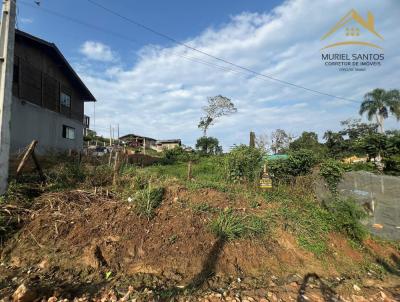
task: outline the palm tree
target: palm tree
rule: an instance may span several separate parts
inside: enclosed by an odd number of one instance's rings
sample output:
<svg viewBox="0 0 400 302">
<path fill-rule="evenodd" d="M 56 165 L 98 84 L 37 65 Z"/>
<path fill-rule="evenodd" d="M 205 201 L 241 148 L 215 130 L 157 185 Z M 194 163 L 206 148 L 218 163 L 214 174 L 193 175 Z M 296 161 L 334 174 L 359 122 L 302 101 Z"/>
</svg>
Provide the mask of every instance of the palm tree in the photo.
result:
<svg viewBox="0 0 400 302">
<path fill-rule="evenodd" d="M 384 133 L 384 119 L 388 118 L 389 113 L 393 114 L 398 121 L 400 118 L 400 94 L 398 89 L 387 91 L 383 89 L 378 88 L 364 95 L 364 100 L 360 107 L 359 114 L 362 115 L 365 113 L 367 113 L 368 120 L 371 121 L 374 116 L 378 124 L 380 133 Z"/>
</svg>

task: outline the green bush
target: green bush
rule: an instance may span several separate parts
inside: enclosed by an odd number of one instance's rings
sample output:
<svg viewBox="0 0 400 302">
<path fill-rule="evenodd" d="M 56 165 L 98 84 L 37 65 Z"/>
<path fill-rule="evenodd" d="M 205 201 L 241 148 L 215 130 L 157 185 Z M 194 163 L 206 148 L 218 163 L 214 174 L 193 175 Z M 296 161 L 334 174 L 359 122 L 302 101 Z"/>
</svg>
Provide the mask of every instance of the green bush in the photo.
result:
<svg viewBox="0 0 400 302">
<path fill-rule="evenodd" d="M 327 184 L 330 191 L 335 194 L 337 193 L 337 187 L 343 176 L 344 170 L 342 166 L 341 162 L 331 159 L 329 159 L 324 161 L 321 165 L 320 170 L 320 174 L 325 180 Z"/>
<path fill-rule="evenodd" d="M 163 151 L 161 163 L 164 164 L 173 164 L 176 162 L 186 162 L 190 160 L 194 160 L 198 157 L 195 153 L 185 151 L 182 147 L 177 147 L 175 148 Z"/>
<path fill-rule="evenodd" d="M 225 162 L 225 166 L 227 174 L 227 178 L 232 181 L 237 182 L 252 182 L 257 180 L 262 170 L 262 165 L 263 153 L 260 149 L 249 147 L 245 145 L 240 145 L 232 149 L 230 153 L 226 155 Z"/>
<path fill-rule="evenodd" d="M 300 150 L 298 151 L 294 151 L 290 153 L 287 159 L 282 159 L 272 160 L 268 162 L 268 169 L 272 178 L 276 182 L 286 182 L 297 176 L 304 175 L 311 173 L 313 167 L 318 161 L 316 157 L 312 151 L 308 150 Z"/>
<path fill-rule="evenodd" d="M 360 242 L 367 236 L 367 232 L 365 228 L 360 221 L 367 216 L 364 210 L 356 203 L 352 200 L 346 199 L 345 200 L 337 199 L 330 203 L 328 207 L 333 216 L 332 218 L 334 229 L 345 234 L 355 241 Z"/>
</svg>

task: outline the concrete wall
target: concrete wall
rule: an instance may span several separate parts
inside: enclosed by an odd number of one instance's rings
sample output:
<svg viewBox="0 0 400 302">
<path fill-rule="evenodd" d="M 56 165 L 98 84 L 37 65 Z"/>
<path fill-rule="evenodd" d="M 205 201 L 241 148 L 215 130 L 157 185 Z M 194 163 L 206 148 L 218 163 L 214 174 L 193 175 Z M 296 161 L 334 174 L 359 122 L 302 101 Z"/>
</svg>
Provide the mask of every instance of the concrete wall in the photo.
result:
<svg viewBox="0 0 400 302">
<path fill-rule="evenodd" d="M 59 113 L 47 109 L 31 103 L 23 101 L 13 96 L 11 120 L 11 153 L 16 153 L 24 148 L 34 140 L 38 140 L 37 152 L 42 153 L 56 151 L 65 151 L 70 149 L 75 150 L 81 150 L 83 146 L 83 126 L 82 122 L 68 118 Z M 75 128 L 75 140 L 67 139 L 62 137 L 63 125 Z"/>
</svg>

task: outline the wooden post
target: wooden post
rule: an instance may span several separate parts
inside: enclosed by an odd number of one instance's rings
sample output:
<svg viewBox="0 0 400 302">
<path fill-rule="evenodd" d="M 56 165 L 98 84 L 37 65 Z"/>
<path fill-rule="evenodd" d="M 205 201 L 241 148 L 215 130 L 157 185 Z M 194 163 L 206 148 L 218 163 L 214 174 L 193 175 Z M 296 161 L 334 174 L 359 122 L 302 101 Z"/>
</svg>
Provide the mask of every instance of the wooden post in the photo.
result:
<svg viewBox="0 0 400 302">
<path fill-rule="evenodd" d="M 118 172 L 119 165 L 118 161 L 119 157 L 119 152 L 116 152 L 114 164 L 114 170 L 113 181 L 113 185 L 116 185 L 116 183 Z"/>
<path fill-rule="evenodd" d="M 38 142 L 39 141 L 34 140 L 29 146 L 22 159 L 21 160 L 19 165 L 17 169 L 16 175 L 19 176 L 22 171 L 22 170 L 25 165 L 28 158 L 31 154 L 36 146 Z"/>
<path fill-rule="evenodd" d="M 21 173 L 24 167 L 29 156 L 32 156 L 36 169 L 38 172 L 42 182 L 45 182 L 45 177 L 42 169 L 40 165 L 34 152 L 34 150 L 38 142 L 39 141 L 34 140 L 30 145 L 24 155 L 17 169 L 16 176 L 18 177 Z"/>
<path fill-rule="evenodd" d="M 190 180 L 192 179 L 192 161 L 189 161 L 188 164 L 188 166 L 187 179 Z"/>
<path fill-rule="evenodd" d="M 108 165 L 111 166 L 112 154 L 113 151 L 111 149 L 109 157 Z"/>
</svg>

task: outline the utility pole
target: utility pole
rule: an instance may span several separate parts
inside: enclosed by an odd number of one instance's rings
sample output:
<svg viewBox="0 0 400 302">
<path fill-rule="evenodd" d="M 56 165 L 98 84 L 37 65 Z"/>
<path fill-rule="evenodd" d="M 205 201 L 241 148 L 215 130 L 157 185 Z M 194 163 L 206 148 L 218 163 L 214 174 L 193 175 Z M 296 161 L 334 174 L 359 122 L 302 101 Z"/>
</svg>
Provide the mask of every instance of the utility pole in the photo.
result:
<svg viewBox="0 0 400 302">
<path fill-rule="evenodd" d="M 10 148 L 10 128 L 11 116 L 12 94 L 12 83 L 13 75 L 14 53 L 15 29 L 16 7 L 16 0 L 4 0 L 3 3 L 2 15 L 0 31 L 0 108 L 0 196 L 6 192 L 8 181 L 9 159 Z"/>
<path fill-rule="evenodd" d="M 119 131 L 119 122 L 117 125 L 117 133 L 118 147 L 120 145 L 119 136 L 120 136 Z"/>
<path fill-rule="evenodd" d="M 109 143 L 111 147 L 112 145 L 112 127 L 110 123 L 110 142 Z"/>
</svg>

